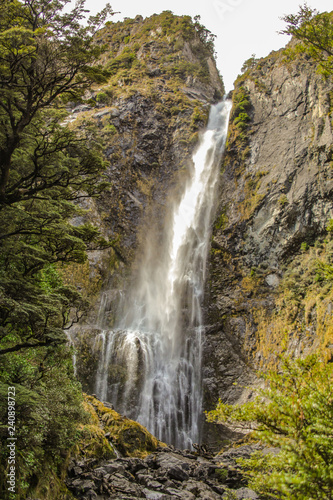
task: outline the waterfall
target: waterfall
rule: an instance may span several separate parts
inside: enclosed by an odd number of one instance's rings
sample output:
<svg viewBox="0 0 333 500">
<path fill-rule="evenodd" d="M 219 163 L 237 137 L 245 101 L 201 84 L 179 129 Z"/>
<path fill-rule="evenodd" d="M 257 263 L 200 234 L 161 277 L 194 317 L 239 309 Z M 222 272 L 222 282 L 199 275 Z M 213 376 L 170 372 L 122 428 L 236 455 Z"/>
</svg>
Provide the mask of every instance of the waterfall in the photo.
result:
<svg viewBox="0 0 333 500">
<path fill-rule="evenodd" d="M 230 105 L 227 100 L 211 108 L 207 130 L 202 136 L 198 147 L 193 157 L 193 169 L 180 199 L 172 205 L 158 241 L 154 241 L 152 235 L 148 235 L 143 258 L 135 285 L 125 301 L 122 315 L 114 330 L 102 332 L 96 342 L 101 346 L 101 358 L 96 380 L 96 392 L 98 396 L 112 402 L 117 410 L 138 421 L 160 440 L 181 448 L 189 448 L 193 442 L 200 442 L 200 428 L 202 409 L 202 393 L 201 366 L 203 334 L 202 313 L 203 292 L 207 255 L 210 247 L 211 227 L 221 157 L 226 138 Z"/>
</svg>

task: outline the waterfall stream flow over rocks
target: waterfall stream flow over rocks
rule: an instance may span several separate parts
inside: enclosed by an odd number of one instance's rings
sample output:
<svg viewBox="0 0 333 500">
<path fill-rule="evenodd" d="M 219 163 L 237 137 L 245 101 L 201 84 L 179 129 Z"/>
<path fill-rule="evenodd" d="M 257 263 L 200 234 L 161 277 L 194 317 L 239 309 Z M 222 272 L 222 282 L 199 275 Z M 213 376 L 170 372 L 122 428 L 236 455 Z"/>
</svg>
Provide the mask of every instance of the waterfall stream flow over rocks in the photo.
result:
<svg viewBox="0 0 333 500">
<path fill-rule="evenodd" d="M 123 310 L 113 331 L 104 331 L 96 338 L 101 354 L 98 372 L 96 378 L 96 394 L 102 399 L 113 403 L 117 410 L 138 421 L 159 439 L 180 448 L 190 447 L 192 443 L 200 441 L 200 426 L 202 410 L 201 360 L 202 354 L 202 304 L 207 254 L 210 246 L 211 226 L 221 157 L 225 142 L 231 105 L 228 100 L 211 107 L 208 126 L 193 157 L 193 169 L 180 199 L 171 206 L 163 227 L 162 246 L 156 253 L 159 243 L 149 236 L 137 280 L 129 296 L 125 298 Z"/>
</svg>

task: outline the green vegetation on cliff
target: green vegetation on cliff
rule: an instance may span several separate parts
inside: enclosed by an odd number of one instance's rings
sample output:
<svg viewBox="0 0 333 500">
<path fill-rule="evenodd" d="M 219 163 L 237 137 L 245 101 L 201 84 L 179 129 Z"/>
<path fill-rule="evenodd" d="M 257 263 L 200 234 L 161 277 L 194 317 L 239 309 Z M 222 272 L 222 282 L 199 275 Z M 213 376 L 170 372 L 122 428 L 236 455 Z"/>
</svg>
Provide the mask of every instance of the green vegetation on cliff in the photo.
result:
<svg viewBox="0 0 333 500">
<path fill-rule="evenodd" d="M 287 53 L 290 57 L 294 57 L 298 53 L 307 53 L 318 65 L 318 71 L 326 77 L 332 76 L 333 70 L 333 12 L 326 12 L 320 13 L 316 10 L 309 7 L 305 3 L 296 15 L 288 15 L 283 18 L 287 25 L 286 29 L 280 33 L 291 35 L 300 42 L 293 48 L 287 49 Z"/>
<path fill-rule="evenodd" d="M 105 28 L 99 34 L 98 41 L 108 45 L 108 51 L 104 58 L 104 63 L 110 79 L 110 91 L 114 93 L 124 92 L 123 88 L 117 88 L 120 83 L 122 87 L 128 85 L 132 86 L 135 82 L 143 89 L 149 82 L 149 77 L 156 77 L 177 82 L 182 85 L 187 78 L 197 78 L 204 83 L 209 83 L 209 72 L 208 59 L 214 56 L 214 36 L 205 27 L 200 24 L 198 16 L 193 22 L 190 16 L 175 16 L 171 11 L 165 11 L 158 15 L 156 14 L 143 20 L 139 15 L 134 19 L 127 19 L 123 22 L 113 23 L 109 22 Z"/>
<path fill-rule="evenodd" d="M 304 6 L 296 16 L 286 16 L 287 28 L 284 32 L 295 36 L 287 48 L 259 60 L 253 57 L 244 63 L 243 72 L 236 81 L 234 103 L 223 176 L 227 184 L 219 215 L 227 224 L 215 226 L 212 280 L 212 291 L 217 299 L 215 313 L 222 324 L 219 331 L 222 342 L 226 337 L 243 365 L 243 371 L 251 368 L 250 380 L 256 370 L 260 369 L 253 387 L 266 386 L 263 390 L 245 387 L 243 372 L 232 367 L 230 372 L 236 386 L 233 392 L 228 386 L 220 393 L 221 401 L 208 417 L 211 421 L 223 423 L 233 431 L 247 432 L 262 444 L 263 452 L 254 454 L 251 459 L 241 461 L 241 465 L 253 488 L 265 498 L 302 500 L 317 499 L 332 499 L 333 482 L 332 427 L 332 348 L 333 344 L 332 299 L 332 161 L 332 14 L 319 14 Z M 238 110 L 238 97 L 244 90 L 250 105 L 246 112 L 251 120 L 242 120 L 247 134 L 246 149 L 237 138 L 235 117 L 245 110 Z M 224 404 L 246 400 L 246 404 Z M 221 379 L 230 373 L 223 371 Z"/>
<path fill-rule="evenodd" d="M 333 297 L 332 285 L 333 277 L 332 273 L 333 241 L 330 233 L 325 237 L 318 238 L 310 245 L 306 242 L 302 242 L 297 255 L 284 264 L 284 274 L 279 285 L 273 294 L 276 307 L 272 310 L 255 310 L 255 317 L 257 325 L 257 342 L 256 351 L 261 353 L 261 366 L 278 366 L 278 356 L 287 353 L 294 356 L 312 351 L 320 352 L 324 360 L 330 360 L 332 355 L 333 335 L 333 327 L 331 313 L 331 309 Z"/>
</svg>

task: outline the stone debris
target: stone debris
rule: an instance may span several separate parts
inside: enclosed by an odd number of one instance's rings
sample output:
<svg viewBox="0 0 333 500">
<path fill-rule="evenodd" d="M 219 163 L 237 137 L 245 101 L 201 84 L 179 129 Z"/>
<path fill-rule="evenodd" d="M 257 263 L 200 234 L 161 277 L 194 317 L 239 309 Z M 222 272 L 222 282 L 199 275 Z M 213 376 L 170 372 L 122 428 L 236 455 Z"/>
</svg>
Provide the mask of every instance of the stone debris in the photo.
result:
<svg viewBox="0 0 333 500">
<path fill-rule="evenodd" d="M 151 454 L 143 459 L 130 457 L 113 459 L 99 463 L 95 460 L 72 460 L 68 469 L 67 486 L 76 498 L 82 500 L 94 499 L 101 500 L 121 500 L 141 498 L 152 500 L 171 500 L 175 499 L 186 500 L 196 499 L 207 500 L 229 499 L 232 491 L 232 497 L 239 500 L 246 499 L 258 500 L 261 498 L 252 490 L 247 488 L 246 481 L 232 459 L 242 456 L 248 457 L 254 450 L 249 446 L 238 447 L 236 453 L 232 450 L 218 456 L 203 457 L 186 450 L 182 451 L 169 447 L 160 447 L 157 452 Z"/>
</svg>

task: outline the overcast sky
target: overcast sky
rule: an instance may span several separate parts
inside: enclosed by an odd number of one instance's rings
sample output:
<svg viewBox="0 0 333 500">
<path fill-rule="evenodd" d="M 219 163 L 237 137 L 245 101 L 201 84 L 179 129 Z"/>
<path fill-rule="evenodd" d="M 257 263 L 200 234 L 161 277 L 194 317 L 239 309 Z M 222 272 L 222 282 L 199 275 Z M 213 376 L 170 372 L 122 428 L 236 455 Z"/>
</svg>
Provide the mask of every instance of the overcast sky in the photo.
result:
<svg viewBox="0 0 333 500">
<path fill-rule="evenodd" d="M 289 37 L 277 34 L 285 25 L 279 18 L 286 14 L 298 12 L 301 0 L 189 0 L 161 0 L 156 2 L 149 0 L 110 0 L 113 10 L 121 13 L 112 17 L 113 21 L 121 20 L 125 17 L 135 17 L 138 13 L 145 17 L 156 13 L 160 13 L 164 10 L 169 10 L 179 15 L 200 15 L 202 23 L 213 33 L 217 36 L 215 44 L 217 55 L 217 64 L 225 83 L 226 89 L 230 90 L 236 77 L 240 72 L 243 62 L 254 54 L 258 57 L 266 56 L 273 50 L 283 47 L 288 42 Z M 321 12 L 333 10 L 332 0 L 308 0 L 308 5 Z M 86 6 L 93 14 L 105 6 L 106 0 L 86 0 Z"/>
</svg>

